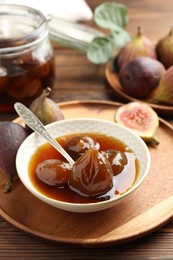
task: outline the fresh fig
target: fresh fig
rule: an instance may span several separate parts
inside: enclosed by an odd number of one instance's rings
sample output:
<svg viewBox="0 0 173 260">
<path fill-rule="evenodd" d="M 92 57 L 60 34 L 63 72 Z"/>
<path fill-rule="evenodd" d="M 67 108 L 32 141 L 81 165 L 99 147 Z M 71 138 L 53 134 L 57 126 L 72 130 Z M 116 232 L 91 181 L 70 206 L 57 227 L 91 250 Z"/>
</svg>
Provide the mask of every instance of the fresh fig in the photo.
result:
<svg viewBox="0 0 173 260">
<path fill-rule="evenodd" d="M 86 153 L 77 159 L 73 166 L 72 171 L 70 175 L 69 182 L 69 186 L 72 190 L 81 195 L 87 197 L 97 197 L 105 193 L 112 188 L 113 184 L 113 174 L 111 165 L 107 159 L 97 150 L 92 148 L 90 148 Z"/>
<path fill-rule="evenodd" d="M 173 105 L 173 66 L 172 66 L 164 73 L 165 74 L 161 77 L 159 85 L 156 90 L 155 92 L 154 90 L 154 95 L 151 97 L 155 99 L 154 100 L 165 103 L 166 104 Z"/>
<path fill-rule="evenodd" d="M 140 98 L 144 98 L 148 96 L 150 92 L 158 86 L 161 76 L 164 74 L 165 70 L 164 66 L 158 61 L 148 57 L 137 57 L 132 60 L 125 66 L 120 70 L 119 77 L 120 82 L 124 91 L 124 92 L 133 97 Z"/>
<path fill-rule="evenodd" d="M 52 89 L 48 88 L 44 90 L 43 90 L 42 94 L 32 102 L 29 108 L 40 120 L 44 125 L 60 120 L 63 120 L 64 118 L 62 112 L 56 103 L 51 99 L 47 97 Z"/>
<path fill-rule="evenodd" d="M 123 105 L 117 109 L 116 113 L 115 114 L 115 120 L 116 122 L 129 128 L 135 132 L 138 135 L 147 143 L 149 143 L 154 146 L 157 146 L 159 143 L 154 136 L 159 125 L 159 121 L 157 113 L 147 104 L 143 102 L 130 102 L 130 103 Z"/>
<path fill-rule="evenodd" d="M 4 192 L 7 192 L 11 190 L 12 183 L 13 179 L 16 174 L 15 158 L 16 158 L 17 151 L 19 147 L 24 140 L 28 135 L 28 134 L 25 128 L 18 124 L 13 122 L 6 121 L 4 122 L 0 122 L 0 134 L 1 138 L 0 147 L 0 155 L 1 153 L 0 160 L 0 173 L 2 173 L 7 179 L 8 180 L 5 187 Z"/>
<path fill-rule="evenodd" d="M 140 56 L 146 56 L 155 59 L 157 58 L 156 55 L 155 49 L 153 45 L 149 39 L 141 33 L 141 31 L 140 27 L 138 27 L 138 31 L 136 36 L 126 45 L 121 49 L 118 55 L 118 59 L 117 62 L 119 69 L 120 69 L 128 63 L 133 59 Z"/>
<path fill-rule="evenodd" d="M 161 39 L 160 39 L 156 45 L 156 51 L 158 60 L 164 65 L 166 69 L 173 65 L 173 29 L 172 27 L 168 35 Z"/>
</svg>

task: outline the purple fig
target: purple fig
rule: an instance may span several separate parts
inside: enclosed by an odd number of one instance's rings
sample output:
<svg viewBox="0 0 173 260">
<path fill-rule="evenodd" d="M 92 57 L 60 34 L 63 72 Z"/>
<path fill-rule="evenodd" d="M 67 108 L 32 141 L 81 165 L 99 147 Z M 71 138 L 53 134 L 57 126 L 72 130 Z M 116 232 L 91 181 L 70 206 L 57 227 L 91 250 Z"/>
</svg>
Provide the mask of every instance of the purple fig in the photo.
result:
<svg viewBox="0 0 173 260">
<path fill-rule="evenodd" d="M 50 89 L 51 88 L 46 88 L 48 89 L 43 90 L 43 93 L 31 103 L 30 107 L 29 107 L 32 112 L 37 116 L 44 125 L 46 125 L 53 122 L 64 119 L 62 112 L 56 103 L 51 99 L 47 97 L 49 95 Z"/>
<path fill-rule="evenodd" d="M 154 94 L 154 100 L 156 100 L 160 102 L 167 103 L 165 104 L 173 105 L 173 66 L 171 66 L 164 74 L 161 78 L 160 81 L 159 85 L 156 90 Z"/>
<path fill-rule="evenodd" d="M 153 45 L 149 39 L 141 33 L 141 31 L 140 27 L 138 27 L 138 31 L 136 36 L 126 45 L 121 49 L 118 55 L 118 59 L 117 62 L 119 69 L 120 69 L 128 63 L 134 58 L 141 56 L 146 56 L 155 59 L 157 58 L 156 55 L 155 49 Z"/>
<path fill-rule="evenodd" d="M 172 27 L 168 35 L 163 38 L 159 40 L 156 46 L 156 51 L 158 59 L 165 67 L 166 69 L 173 65 L 173 29 Z"/>
<path fill-rule="evenodd" d="M 25 128 L 18 124 L 11 122 L 8 121 L 4 122 L 0 122 L 0 134 L 1 138 L 0 147 L 0 155 L 1 153 L 0 160 L 0 174 L 2 173 L 7 179 L 8 180 L 5 187 L 4 192 L 6 192 L 10 191 L 12 184 L 13 179 L 16 174 L 16 170 L 15 161 L 17 152 L 19 147 L 28 135 L 28 134 Z"/>
<path fill-rule="evenodd" d="M 158 85 L 161 77 L 164 74 L 165 70 L 164 66 L 158 61 L 148 57 L 137 57 L 132 60 L 125 66 L 121 69 L 119 74 L 119 78 L 122 88 L 124 92 L 131 96 L 138 98 L 144 98 L 148 96 L 151 91 L 155 89 Z"/>
</svg>

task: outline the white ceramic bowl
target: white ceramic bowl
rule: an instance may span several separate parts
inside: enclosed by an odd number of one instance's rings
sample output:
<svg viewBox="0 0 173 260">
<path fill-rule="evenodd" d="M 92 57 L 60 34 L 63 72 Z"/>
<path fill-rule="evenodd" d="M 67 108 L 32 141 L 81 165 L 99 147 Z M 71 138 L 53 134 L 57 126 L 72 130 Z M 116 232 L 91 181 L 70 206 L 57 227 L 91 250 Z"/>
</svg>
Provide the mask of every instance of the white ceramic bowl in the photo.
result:
<svg viewBox="0 0 173 260">
<path fill-rule="evenodd" d="M 131 150 L 135 153 L 140 165 L 140 169 L 138 178 L 135 183 L 128 191 L 117 197 L 106 201 L 96 202 L 98 203 L 79 204 L 59 201 L 48 197 L 40 193 L 33 185 L 29 177 L 28 172 L 28 165 L 32 155 L 34 154 L 38 147 L 46 142 L 46 140 L 38 134 L 34 133 L 27 137 L 20 147 L 17 154 L 16 160 L 16 164 L 17 170 L 19 177 L 28 190 L 39 199 L 57 208 L 73 212 L 78 212 L 82 213 L 87 212 L 93 212 L 103 210 L 111 207 L 118 203 L 123 199 L 130 195 L 134 191 L 137 189 L 146 177 L 149 172 L 150 166 L 150 154 L 148 148 L 142 139 L 135 134 L 130 130 L 113 122 L 108 121 L 104 120 L 87 118 L 81 118 L 79 119 L 71 119 L 60 121 L 50 124 L 46 126 L 47 129 L 54 138 L 68 134 L 74 133 L 78 133 L 93 132 L 106 134 L 108 136 L 112 136 L 120 140 L 124 143 L 129 146 Z"/>
</svg>

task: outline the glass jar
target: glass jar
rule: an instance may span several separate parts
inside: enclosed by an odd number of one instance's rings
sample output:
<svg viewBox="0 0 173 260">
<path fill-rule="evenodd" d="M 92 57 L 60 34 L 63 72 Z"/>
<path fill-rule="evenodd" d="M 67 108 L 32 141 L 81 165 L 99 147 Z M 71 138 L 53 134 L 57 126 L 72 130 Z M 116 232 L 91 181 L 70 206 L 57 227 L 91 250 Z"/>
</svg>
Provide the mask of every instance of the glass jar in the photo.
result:
<svg viewBox="0 0 173 260">
<path fill-rule="evenodd" d="M 0 7 L 0 112 L 7 112 L 14 111 L 13 105 L 17 101 L 29 106 L 34 99 L 41 94 L 44 88 L 53 86 L 54 78 L 54 59 L 53 50 L 48 35 L 48 19 L 40 12 L 30 7 L 10 4 L 1 4 Z"/>
</svg>

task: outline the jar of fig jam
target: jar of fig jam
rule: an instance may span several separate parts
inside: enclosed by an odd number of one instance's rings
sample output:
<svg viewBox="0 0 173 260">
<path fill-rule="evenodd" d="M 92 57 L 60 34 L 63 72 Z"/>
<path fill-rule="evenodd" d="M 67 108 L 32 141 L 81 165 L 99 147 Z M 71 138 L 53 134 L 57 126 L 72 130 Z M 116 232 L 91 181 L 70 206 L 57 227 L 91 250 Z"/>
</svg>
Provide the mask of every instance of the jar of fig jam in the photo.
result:
<svg viewBox="0 0 173 260">
<path fill-rule="evenodd" d="M 14 110 L 13 106 L 16 101 L 18 101 L 28 106 L 35 98 L 41 94 L 44 88 L 53 86 L 54 78 L 54 61 L 53 50 L 48 35 L 48 20 L 42 13 L 37 10 L 24 6 L 9 4 L 0 4 L 0 112 L 9 112 Z"/>
</svg>

